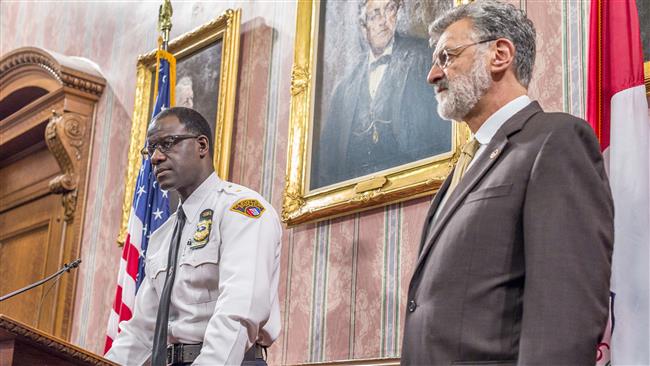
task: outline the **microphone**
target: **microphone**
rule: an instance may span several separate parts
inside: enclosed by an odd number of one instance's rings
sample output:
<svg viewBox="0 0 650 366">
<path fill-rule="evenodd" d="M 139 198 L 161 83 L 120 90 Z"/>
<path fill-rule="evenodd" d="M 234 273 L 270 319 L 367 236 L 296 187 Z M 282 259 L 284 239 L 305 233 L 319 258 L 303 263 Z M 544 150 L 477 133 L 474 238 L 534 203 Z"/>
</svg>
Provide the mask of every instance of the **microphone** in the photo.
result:
<svg viewBox="0 0 650 366">
<path fill-rule="evenodd" d="M 81 258 L 79 258 L 68 264 L 64 264 L 64 266 L 55 273 L 44 279 L 38 281 L 25 287 L 0 297 L 0 302 L 4 301 L 8 299 L 31 289 L 41 285 L 51 280 L 60 276 L 65 272 L 69 272 L 72 268 L 77 268 L 81 262 Z"/>
</svg>

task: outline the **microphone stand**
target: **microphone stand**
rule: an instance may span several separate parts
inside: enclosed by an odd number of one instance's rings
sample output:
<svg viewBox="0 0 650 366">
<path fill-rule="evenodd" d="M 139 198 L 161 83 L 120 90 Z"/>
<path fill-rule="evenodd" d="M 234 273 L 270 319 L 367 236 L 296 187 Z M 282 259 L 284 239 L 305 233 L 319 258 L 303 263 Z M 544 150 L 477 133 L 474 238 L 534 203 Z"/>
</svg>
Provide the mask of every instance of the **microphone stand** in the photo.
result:
<svg viewBox="0 0 650 366">
<path fill-rule="evenodd" d="M 55 273 L 46 278 L 20 289 L 0 297 L 0 302 L 4 301 L 8 299 L 31 289 L 41 285 L 57 277 L 61 276 L 64 272 L 68 272 L 72 269 L 78 267 L 81 262 L 81 259 L 77 259 L 72 262 L 68 264 L 64 264 L 64 266 Z"/>
</svg>

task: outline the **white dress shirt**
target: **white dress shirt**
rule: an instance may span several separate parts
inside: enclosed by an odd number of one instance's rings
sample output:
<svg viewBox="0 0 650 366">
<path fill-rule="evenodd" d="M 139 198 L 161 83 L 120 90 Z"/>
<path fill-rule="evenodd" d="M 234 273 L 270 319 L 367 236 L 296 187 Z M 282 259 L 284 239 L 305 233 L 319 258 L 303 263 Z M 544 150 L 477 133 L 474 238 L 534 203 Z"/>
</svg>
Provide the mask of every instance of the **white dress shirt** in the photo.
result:
<svg viewBox="0 0 650 366">
<path fill-rule="evenodd" d="M 368 64 L 369 72 L 368 78 L 369 82 L 369 90 L 371 99 L 374 99 L 380 83 L 385 73 L 389 63 L 385 63 L 374 68 L 370 66 L 381 57 L 387 55 L 392 55 L 393 46 L 394 42 L 394 37 L 388 46 L 384 50 L 381 55 L 375 57 L 371 50 L 369 53 L 369 60 Z"/>
<path fill-rule="evenodd" d="M 268 346 L 278 337 L 280 330 L 280 317 L 278 297 L 281 228 L 277 214 L 271 205 L 257 193 L 247 188 L 221 180 L 213 173 L 181 204 L 187 218 L 182 233 L 179 251 L 178 268 L 171 295 L 168 331 L 168 343 L 204 343 L 195 365 L 241 365 L 245 351 L 256 342 Z M 175 213 L 150 238 L 145 270 L 146 274 L 136 297 L 134 314 L 131 320 L 120 324 L 121 331 L 106 356 L 109 360 L 126 365 L 141 365 L 150 357 L 158 307 L 165 280 L 169 248 L 176 222 Z M 199 220 L 204 210 L 213 210 L 212 223 L 207 243 L 203 247 L 191 246 L 195 233 L 201 230 Z M 232 209 L 242 199 L 256 199 L 264 208 L 259 216 L 247 215 Z"/>
<path fill-rule="evenodd" d="M 509 102 L 494 113 L 484 122 L 474 135 L 473 137 L 476 138 L 480 145 L 466 169 L 465 174 L 470 170 L 474 163 L 484 152 L 494 136 L 504 123 L 521 110 L 531 103 L 531 99 L 526 95 L 522 95 Z M 439 214 L 446 203 L 448 196 L 446 191 L 437 209 L 433 219 L 434 223 L 437 219 Z"/>
</svg>

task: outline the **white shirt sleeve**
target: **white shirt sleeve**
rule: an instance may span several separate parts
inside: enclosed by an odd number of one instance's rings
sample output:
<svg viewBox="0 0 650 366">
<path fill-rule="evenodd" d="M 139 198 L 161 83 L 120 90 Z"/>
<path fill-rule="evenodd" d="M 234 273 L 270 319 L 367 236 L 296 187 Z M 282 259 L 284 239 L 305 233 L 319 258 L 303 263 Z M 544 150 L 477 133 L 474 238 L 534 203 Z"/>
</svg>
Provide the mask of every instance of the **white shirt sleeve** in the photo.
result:
<svg viewBox="0 0 650 366">
<path fill-rule="evenodd" d="M 277 215 L 271 206 L 267 206 L 265 211 L 257 219 L 226 209 L 220 222 L 221 242 L 219 270 L 219 293 L 214 311 L 206 329 L 201 352 L 193 365 L 241 365 L 246 350 L 257 341 L 260 330 L 269 318 L 274 297 L 273 291 L 279 263 L 281 229 Z"/>
<path fill-rule="evenodd" d="M 104 357 L 121 365 L 141 365 L 150 357 L 153 338 L 159 301 L 151 284 L 149 277 L 145 276 L 135 299 L 135 308 L 133 317 L 128 321 L 123 322 L 119 324 L 120 331 L 110 350 Z"/>
</svg>

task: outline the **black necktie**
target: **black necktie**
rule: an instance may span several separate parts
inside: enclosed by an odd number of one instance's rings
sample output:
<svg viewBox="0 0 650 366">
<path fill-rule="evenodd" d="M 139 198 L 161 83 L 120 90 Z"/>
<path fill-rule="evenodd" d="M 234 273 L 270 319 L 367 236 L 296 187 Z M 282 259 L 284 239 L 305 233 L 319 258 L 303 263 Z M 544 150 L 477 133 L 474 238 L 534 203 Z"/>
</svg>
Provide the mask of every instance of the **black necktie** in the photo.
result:
<svg viewBox="0 0 650 366">
<path fill-rule="evenodd" d="M 176 224 L 170 244 L 168 259 L 167 273 L 159 305 L 156 322 L 153 342 L 152 357 L 152 366 L 163 366 L 167 365 L 167 336 L 170 300 L 176 269 L 179 246 L 186 217 L 180 205 L 177 211 L 177 219 Z"/>
<path fill-rule="evenodd" d="M 373 71 L 378 67 L 382 65 L 388 64 L 391 60 L 391 56 L 390 54 L 387 54 L 380 56 L 377 60 L 373 61 L 370 65 L 370 70 Z"/>
</svg>

